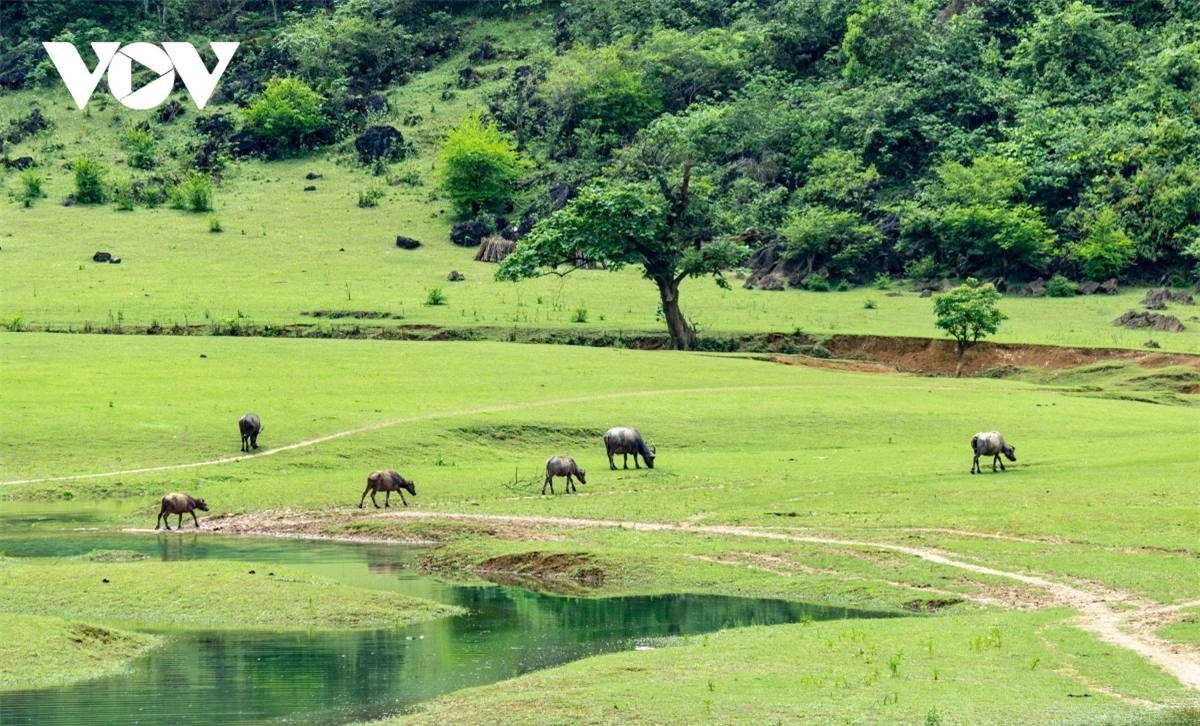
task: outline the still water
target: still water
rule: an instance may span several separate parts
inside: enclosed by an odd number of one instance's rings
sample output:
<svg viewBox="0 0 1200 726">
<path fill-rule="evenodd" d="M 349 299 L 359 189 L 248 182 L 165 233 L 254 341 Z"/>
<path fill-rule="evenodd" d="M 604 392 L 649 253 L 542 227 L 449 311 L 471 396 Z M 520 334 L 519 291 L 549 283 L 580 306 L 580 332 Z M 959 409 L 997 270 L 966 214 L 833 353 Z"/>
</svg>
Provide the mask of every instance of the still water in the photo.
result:
<svg viewBox="0 0 1200 726">
<path fill-rule="evenodd" d="M 187 567 L 187 561 L 208 558 L 292 566 L 359 586 L 390 590 L 464 606 L 470 614 L 393 630 L 285 633 L 243 630 L 194 631 L 147 626 L 139 629 L 168 635 L 166 645 L 134 663 L 127 673 L 65 687 L 0 693 L 0 724 L 338 724 L 381 717 L 454 690 L 490 683 L 597 654 L 630 649 L 658 637 L 709 632 L 732 627 L 798 622 L 804 616 L 819 619 L 875 617 L 880 614 L 775 600 L 692 595 L 592 598 L 551 596 L 513 587 L 448 585 L 417 574 L 406 565 L 418 550 L 402 546 L 223 537 L 183 533 L 152 536 L 91 533 L 35 533 L 15 538 L 11 525 L 0 532 L 0 551 L 12 557 L 57 557 L 78 555 L 101 549 L 137 551 Z"/>
</svg>

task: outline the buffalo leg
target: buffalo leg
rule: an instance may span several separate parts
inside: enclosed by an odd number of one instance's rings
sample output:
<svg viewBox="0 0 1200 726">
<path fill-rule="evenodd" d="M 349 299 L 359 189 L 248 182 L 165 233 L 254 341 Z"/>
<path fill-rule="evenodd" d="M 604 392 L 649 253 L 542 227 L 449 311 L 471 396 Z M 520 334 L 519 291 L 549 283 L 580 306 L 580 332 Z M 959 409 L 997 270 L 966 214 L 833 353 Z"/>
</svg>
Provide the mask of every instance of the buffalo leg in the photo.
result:
<svg viewBox="0 0 1200 726">
<path fill-rule="evenodd" d="M 572 491 L 577 493 L 577 487 L 571 475 L 568 474 L 567 481 Z"/>
<path fill-rule="evenodd" d="M 246 452 L 248 451 L 248 436 L 242 435 L 241 451 Z"/>
<path fill-rule="evenodd" d="M 378 490 L 372 490 L 370 495 L 375 508 L 379 508 L 376 497 L 377 491 Z"/>
<path fill-rule="evenodd" d="M 401 499 L 403 506 L 407 507 L 407 502 L 405 498 L 402 490 L 397 490 L 398 495 Z"/>
<path fill-rule="evenodd" d="M 256 449 L 259 448 L 256 443 L 257 439 L 257 434 L 252 434 L 250 440 L 252 449 Z"/>
<path fill-rule="evenodd" d="M 160 511 L 159 515 L 156 519 L 156 523 L 155 530 L 156 530 L 160 529 L 161 521 L 163 516 L 163 512 Z"/>
<path fill-rule="evenodd" d="M 183 513 L 181 512 L 176 516 L 178 516 L 177 523 L 177 529 L 181 529 L 182 527 L 182 517 Z"/>
<path fill-rule="evenodd" d="M 996 462 L 999 462 L 1001 472 L 1006 470 L 1001 457 L 998 453 L 995 457 Z"/>
<path fill-rule="evenodd" d="M 635 468 L 640 469 L 639 458 L 639 454 L 635 451 L 633 454 L 635 462 Z"/>
<path fill-rule="evenodd" d="M 542 495 L 545 495 L 547 486 L 552 486 L 552 475 L 548 475 L 545 480 L 541 492 Z"/>
<path fill-rule="evenodd" d="M 977 469 L 979 469 L 979 455 L 977 452 L 974 456 L 973 462 L 971 470 L 971 474 L 975 474 Z"/>
<path fill-rule="evenodd" d="M 165 527 L 166 531 L 171 531 L 169 524 L 169 513 L 159 516 L 163 516 L 162 522 Z"/>
<path fill-rule="evenodd" d="M 623 468 L 626 469 L 629 467 L 627 466 L 628 460 L 628 453 L 624 453 L 626 454 L 623 454 Z M 636 455 L 635 457 L 635 466 L 636 464 Z"/>
<path fill-rule="evenodd" d="M 390 489 L 385 492 L 385 508 L 390 508 L 390 495 L 391 491 Z"/>
<path fill-rule="evenodd" d="M 369 485 L 364 491 L 360 500 L 359 509 L 363 508 L 366 496 L 369 491 L 371 491 L 371 487 Z"/>
<path fill-rule="evenodd" d="M 193 517 L 194 523 L 196 528 L 198 528 L 198 520 L 195 513 L 195 509 L 190 513 Z"/>
<path fill-rule="evenodd" d="M 611 450 L 607 453 L 610 466 L 610 470 L 616 470 L 615 464 L 613 460 L 613 454 Z"/>
</svg>

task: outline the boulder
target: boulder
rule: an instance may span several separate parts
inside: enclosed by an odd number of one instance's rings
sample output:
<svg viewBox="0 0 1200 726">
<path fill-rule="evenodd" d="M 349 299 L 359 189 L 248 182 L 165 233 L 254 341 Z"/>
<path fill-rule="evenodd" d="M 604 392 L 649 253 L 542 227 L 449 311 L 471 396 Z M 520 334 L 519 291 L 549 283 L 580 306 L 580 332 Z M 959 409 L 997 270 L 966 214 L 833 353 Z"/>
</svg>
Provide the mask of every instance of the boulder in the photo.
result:
<svg viewBox="0 0 1200 726">
<path fill-rule="evenodd" d="M 1100 284 L 1093 281 L 1088 281 L 1075 287 L 1075 295 L 1094 295 L 1100 288 Z"/>
<path fill-rule="evenodd" d="M 109 252 L 101 251 L 97 251 L 93 256 L 93 261 L 99 263 L 106 263 L 110 262 L 113 258 Z"/>
<path fill-rule="evenodd" d="M 459 246 L 474 247 L 479 245 L 483 238 L 491 232 L 489 225 L 482 220 L 474 219 L 455 223 L 452 228 L 451 235 L 452 243 Z"/>
<path fill-rule="evenodd" d="M 1044 297 L 1046 294 L 1046 281 L 1040 277 L 1029 284 L 1028 288 L 1030 297 Z"/>
<path fill-rule="evenodd" d="M 122 261 L 120 257 L 112 257 L 108 262 L 111 264 L 121 264 Z"/>
<path fill-rule="evenodd" d="M 1184 305 L 1194 305 L 1194 300 L 1193 296 L 1185 291 L 1173 292 L 1168 288 L 1163 287 L 1151 289 L 1147 291 L 1141 303 L 1144 306 L 1150 309 L 1165 309 L 1168 303 L 1172 303 Z"/>
<path fill-rule="evenodd" d="M 169 123 L 173 121 L 184 114 L 186 109 L 177 99 L 172 99 L 171 101 L 159 107 L 155 113 L 157 120 L 161 123 Z"/>
<path fill-rule="evenodd" d="M 415 249 L 422 245 L 419 241 L 407 236 L 398 235 L 395 243 L 398 248 L 410 250 Z"/>
<path fill-rule="evenodd" d="M 19 170 L 26 170 L 34 165 L 34 161 L 32 157 L 28 156 L 23 156 L 12 160 L 9 165 Z"/>
<path fill-rule="evenodd" d="M 1104 294 L 1115 295 L 1119 293 L 1117 282 L 1115 278 L 1111 278 L 1100 285 L 1099 292 Z"/>
<path fill-rule="evenodd" d="M 304 178 L 310 181 L 322 178 L 322 175 L 318 173 L 310 171 L 306 174 Z"/>
<path fill-rule="evenodd" d="M 571 196 L 571 189 L 566 183 L 556 182 L 550 186 L 549 191 L 551 206 L 551 211 L 558 211 L 565 207 Z"/>
<path fill-rule="evenodd" d="M 234 134 L 230 139 L 231 148 L 235 155 L 239 157 L 261 156 L 266 157 L 270 155 L 272 148 L 270 141 L 264 136 L 250 129 L 244 129 Z"/>
<path fill-rule="evenodd" d="M 459 89 L 467 89 L 478 85 L 482 80 L 482 76 L 471 67 L 466 67 L 459 71 L 456 82 Z"/>
<path fill-rule="evenodd" d="M 1155 330 L 1173 332 L 1179 332 L 1185 329 L 1182 323 L 1177 317 L 1148 312 L 1139 312 L 1135 310 L 1130 310 L 1112 322 L 1113 324 L 1128 329 L 1151 328 Z"/>
<path fill-rule="evenodd" d="M 490 42 L 484 41 L 468 56 L 472 62 L 477 63 L 484 61 L 491 60 L 497 57 L 497 50 Z"/>
<path fill-rule="evenodd" d="M 233 132 L 233 123 L 229 115 L 225 113 L 216 113 L 209 116 L 202 116 L 195 119 L 193 125 L 197 132 L 215 139 L 225 139 Z"/>
<path fill-rule="evenodd" d="M 456 282 L 466 280 L 465 276 L 456 270 L 452 270 L 447 276 L 447 280 L 451 282 Z"/>
<path fill-rule="evenodd" d="M 355 139 L 355 148 L 358 153 L 360 161 L 365 164 L 371 163 L 378 159 L 383 159 L 387 161 L 397 161 L 404 158 L 406 151 L 402 134 L 392 126 L 384 125 L 378 125 L 370 127 Z"/>
<path fill-rule="evenodd" d="M 920 294 L 920 298 L 928 298 L 933 296 L 933 290 L 929 289 L 924 289 Z"/>
<path fill-rule="evenodd" d="M 303 188 L 303 191 L 307 192 L 316 191 L 317 187 L 314 185 L 308 185 Z"/>
</svg>

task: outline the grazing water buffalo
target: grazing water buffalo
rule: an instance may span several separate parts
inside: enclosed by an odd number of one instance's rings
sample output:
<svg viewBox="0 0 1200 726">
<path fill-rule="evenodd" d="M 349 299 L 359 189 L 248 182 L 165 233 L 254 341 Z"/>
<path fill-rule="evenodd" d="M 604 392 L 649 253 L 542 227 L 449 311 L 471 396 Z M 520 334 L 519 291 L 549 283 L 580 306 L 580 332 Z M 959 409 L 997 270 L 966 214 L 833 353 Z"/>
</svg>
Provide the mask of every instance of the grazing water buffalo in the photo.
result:
<svg viewBox="0 0 1200 726">
<path fill-rule="evenodd" d="M 371 473 L 367 478 L 366 488 L 360 500 L 359 508 L 363 508 L 366 496 L 369 492 L 375 508 L 380 508 L 375 498 L 378 491 L 386 491 L 384 507 L 390 507 L 390 493 L 395 490 L 399 495 L 403 504 L 408 506 L 402 491 L 406 490 L 415 497 L 415 483 L 406 479 L 394 471 L 387 471 L 379 470 Z"/>
<path fill-rule="evenodd" d="M 555 456 L 548 459 L 546 463 L 546 476 L 542 491 L 543 496 L 548 485 L 552 494 L 554 493 L 553 484 L 553 477 L 566 477 L 566 492 L 578 491 L 573 482 L 573 477 L 578 478 L 579 482 L 586 484 L 585 471 L 579 468 L 573 458 L 566 456 Z"/>
<path fill-rule="evenodd" d="M 657 450 L 652 446 L 647 446 L 641 434 L 635 428 L 621 427 L 609 429 L 604 435 L 604 439 L 610 464 L 610 469 L 616 469 L 613 459 L 614 454 L 624 454 L 623 468 L 627 469 L 628 454 L 634 454 L 635 467 L 640 469 L 638 459 L 639 453 L 647 464 L 648 468 L 653 469 Z"/>
<path fill-rule="evenodd" d="M 182 516 L 186 513 L 190 513 L 193 517 L 195 525 L 198 529 L 198 520 L 195 514 L 195 510 L 208 511 L 208 506 L 204 499 L 198 499 L 186 493 L 169 493 L 162 498 L 160 511 L 154 528 L 158 531 L 160 523 L 165 526 L 167 530 L 171 530 L 169 523 L 169 517 L 172 513 L 178 515 L 177 527 L 182 528 Z"/>
<path fill-rule="evenodd" d="M 242 441 L 241 451 L 246 452 L 258 448 L 256 441 L 258 436 L 262 430 L 262 424 L 260 418 L 257 414 L 251 413 L 243 416 L 239 419 L 239 425 Z"/>
<path fill-rule="evenodd" d="M 971 473 L 982 472 L 979 462 L 980 456 L 993 456 L 992 469 L 996 472 L 996 464 L 999 463 L 1001 471 L 1006 470 L 1000 457 L 1003 453 L 1010 461 L 1016 462 L 1015 447 L 1006 443 L 1002 435 L 998 431 L 991 432 L 981 432 L 973 436 L 971 443 L 974 454 L 974 458 Z"/>
</svg>

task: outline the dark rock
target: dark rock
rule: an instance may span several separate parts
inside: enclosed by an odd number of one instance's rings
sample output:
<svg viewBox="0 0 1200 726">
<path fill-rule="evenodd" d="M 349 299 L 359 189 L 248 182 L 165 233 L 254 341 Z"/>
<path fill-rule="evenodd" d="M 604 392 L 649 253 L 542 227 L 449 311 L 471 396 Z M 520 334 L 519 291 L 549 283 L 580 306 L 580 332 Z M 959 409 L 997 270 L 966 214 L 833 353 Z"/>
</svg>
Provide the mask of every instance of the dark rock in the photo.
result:
<svg viewBox="0 0 1200 726">
<path fill-rule="evenodd" d="M 501 80 L 507 77 L 507 70 L 503 67 L 499 67 L 493 72 L 492 76 L 493 80 Z"/>
<path fill-rule="evenodd" d="M 483 238 L 491 232 L 490 226 L 482 220 L 475 219 L 459 222 L 453 225 L 451 233 L 451 240 L 455 245 L 471 247 L 478 246 Z"/>
<path fill-rule="evenodd" d="M 1139 312 L 1135 310 L 1130 310 L 1112 322 L 1116 325 L 1129 329 L 1150 328 L 1162 331 L 1179 332 L 1185 329 L 1182 323 L 1177 317 L 1147 312 Z"/>
<path fill-rule="evenodd" d="M 106 263 L 112 261 L 112 255 L 108 252 L 101 251 L 97 251 L 93 256 L 93 261 L 100 263 Z"/>
<path fill-rule="evenodd" d="M 1119 293 L 1117 282 L 1115 278 L 1111 278 L 1100 285 L 1099 292 L 1106 294 L 1114 295 Z"/>
<path fill-rule="evenodd" d="M 448 281 L 453 282 L 462 281 L 466 279 L 466 277 L 456 270 L 453 270 L 448 274 L 447 279 Z"/>
<path fill-rule="evenodd" d="M 484 41 L 468 56 L 472 62 L 477 63 L 493 59 L 497 57 L 497 53 L 496 49 L 490 42 Z"/>
<path fill-rule="evenodd" d="M 1141 303 L 1141 304 L 1150 309 L 1165 309 L 1168 303 L 1187 305 L 1195 305 L 1193 296 L 1185 291 L 1173 292 L 1168 288 L 1164 287 L 1152 289 L 1147 291 Z"/>
<path fill-rule="evenodd" d="M 66 207 L 70 207 L 74 205 L 76 201 L 73 195 L 70 195 L 63 199 L 62 206 Z"/>
<path fill-rule="evenodd" d="M 314 191 L 318 188 L 314 185 L 308 185 L 303 188 L 303 191 L 308 192 Z"/>
<path fill-rule="evenodd" d="M 367 110 L 376 113 L 387 112 L 389 105 L 386 96 L 376 93 L 367 95 L 363 98 L 363 102 Z"/>
<path fill-rule="evenodd" d="M 933 289 L 924 289 L 920 294 L 920 298 L 927 298 L 932 297 L 933 293 Z"/>
<path fill-rule="evenodd" d="M 472 67 L 467 67 L 460 70 L 458 74 L 456 84 L 459 89 L 467 89 L 478 85 L 482 80 L 482 76 L 475 71 Z"/>
<path fill-rule="evenodd" d="M 177 99 L 173 99 L 158 108 L 155 113 L 157 120 L 161 123 L 169 123 L 173 121 L 184 114 L 186 109 Z"/>
<path fill-rule="evenodd" d="M 193 160 L 194 166 L 203 171 L 211 172 L 223 165 L 222 154 L 223 148 L 223 144 L 220 140 L 210 138 L 202 144 L 195 154 Z"/>
<path fill-rule="evenodd" d="M 239 157 L 261 156 L 266 157 L 271 156 L 272 145 L 266 137 L 250 129 L 244 129 L 234 134 L 230 139 L 231 150 Z"/>
<path fill-rule="evenodd" d="M 121 264 L 122 261 L 120 257 L 112 257 L 109 261 L 110 264 Z"/>
<path fill-rule="evenodd" d="M 24 156 L 11 160 L 10 165 L 14 168 L 21 170 L 28 169 L 34 165 L 34 161 L 32 157 L 28 156 Z"/>
<path fill-rule="evenodd" d="M 950 280 L 944 277 L 940 282 L 938 288 L 938 292 L 949 292 L 953 287 L 953 286 Z"/>
<path fill-rule="evenodd" d="M 226 139 L 233 131 L 234 125 L 229 115 L 225 113 L 216 113 L 211 115 L 198 117 L 193 122 L 196 131 L 208 137 L 220 140 Z"/>
<path fill-rule="evenodd" d="M 314 180 L 322 178 L 322 175 L 318 173 L 309 171 L 311 172 L 306 173 L 304 178 L 307 180 Z"/>
<path fill-rule="evenodd" d="M 572 195 L 570 187 L 566 184 L 557 182 L 550 186 L 549 191 L 551 206 L 551 211 L 558 211 L 564 208 Z"/>
<path fill-rule="evenodd" d="M 1030 297 L 1044 297 L 1046 294 L 1046 284 L 1043 278 L 1040 277 L 1029 284 L 1028 288 Z"/>
<path fill-rule="evenodd" d="M 396 239 L 396 246 L 402 249 L 416 249 L 422 245 L 419 241 L 409 237 L 400 235 Z"/>
<path fill-rule="evenodd" d="M 378 159 L 383 159 L 387 161 L 397 161 L 403 159 L 406 153 L 406 149 L 402 135 L 396 128 L 386 125 L 377 125 L 370 127 L 355 140 L 355 147 L 358 153 L 360 161 L 365 164 L 371 163 Z"/>
<path fill-rule="evenodd" d="M 1151 339 L 1143 343 L 1144 347 L 1150 348 L 1157 349 L 1161 347 L 1159 343 L 1155 340 Z"/>
<path fill-rule="evenodd" d="M 773 243 L 762 247 L 755 251 L 746 262 L 746 267 L 751 270 L 751 274 L 742 286 L 748 289 L 781 290 L 789 286 L 800 286 L 807 273 L 807 265 L 800 260 L 789 258 L 783 254 L 785 248 L 782 243 Z"/>
<path fill-rule="evenodd" d="M 1093 281 L 1088 281 L 1075 287 L 1075 295 L 1092 295 L 1100 290 L 1100 284 Z"/>
<path fill-rule="evenodd" d="M 423 120 L 423 116 L 416 114 L 410 114 L 403 117 L 402 122 L 402 126 L 411 127 L 421 124 Z"/>
</svg>

